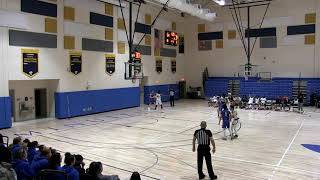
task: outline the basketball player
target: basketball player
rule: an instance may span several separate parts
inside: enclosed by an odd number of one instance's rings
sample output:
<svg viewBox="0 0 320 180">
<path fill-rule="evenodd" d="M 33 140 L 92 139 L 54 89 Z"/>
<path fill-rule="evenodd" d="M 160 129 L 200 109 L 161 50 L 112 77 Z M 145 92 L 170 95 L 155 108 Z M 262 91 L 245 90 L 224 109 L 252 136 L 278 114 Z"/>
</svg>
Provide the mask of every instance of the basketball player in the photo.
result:
<svg viewBox="0 0 320 180">
<path fill-rule="evenodd" d="M 160 89 L 156 94 L 155 96 L 156 100 L 155 106 L 155 110 L 157 110 L 157 107 L 160 105 L 162 111 L 163 111 L 163 107 L 162 103 Z"/>
<path fill-rule="evenodd" d="M 149 112 L 151 108 L 149 107 L 154 104 L 155 104 L 155 95 L 154 91 L 152 91 L 149 96 L 149 103 L 148 110 Z"/>
<path fill-rule="evenodd" d="M 228 129 L 230 135 L 232 135 L 230 127 L 231 118 L 231 114 L 229 110 L 228 109 L 226 104 L 224 104 L 220 115 L 219 126 L 221 122 L 222 119 L 223 121 L 222 127 L 224 130 L 223 129 L 224 135 L 225 136 L 221 139 L 226 140 L 227 140 L 226 130 Z"/>
<path fill-rule="evenodd" d="M 238 114 L 237 111 L 236 111 L 234 106 L 230 106 L 231 115 L 232 121 L 231 126 L 232 124 L 231 128 L 232 134 L 231 139 L 233 139 L 238 138 L 237 129 L 236 131 L 236 126 L 239 122 Z"/>
<path fill-rule="evenodd" d="M 299 91 L 298 98 L 298 103 L 299 113 L 303 113 L 303 105 L 304 97 L 302 93 L 300 92 Z"/>
<path fill-rule="evenodd" d="M 217 112 L 219 119 L 220 117 L 221 111 L 223 107 L 224 103 L 224 102 L 221 96 L 220 99 L 218 96 L 218 103 L 217 101 L 218 107 Z"/>
</svg>

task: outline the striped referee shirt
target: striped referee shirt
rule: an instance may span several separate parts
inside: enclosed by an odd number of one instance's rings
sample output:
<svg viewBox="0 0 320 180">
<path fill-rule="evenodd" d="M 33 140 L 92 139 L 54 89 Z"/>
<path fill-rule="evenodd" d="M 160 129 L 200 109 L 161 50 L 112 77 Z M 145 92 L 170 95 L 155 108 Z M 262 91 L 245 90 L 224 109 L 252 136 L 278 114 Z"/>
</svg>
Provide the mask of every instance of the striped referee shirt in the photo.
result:
<svg viewBox="0 0 320 180">
<path fill-rule="evenodd" d="M 212 137 L 212 134 L 210 130 L 207 130 L 203 128 L 200 129 L 195 131 L 194 136 L 197 139 L 198 145 L 205 145 L 209 146 L 210 144 L 210 137 Z"/>
</svg>

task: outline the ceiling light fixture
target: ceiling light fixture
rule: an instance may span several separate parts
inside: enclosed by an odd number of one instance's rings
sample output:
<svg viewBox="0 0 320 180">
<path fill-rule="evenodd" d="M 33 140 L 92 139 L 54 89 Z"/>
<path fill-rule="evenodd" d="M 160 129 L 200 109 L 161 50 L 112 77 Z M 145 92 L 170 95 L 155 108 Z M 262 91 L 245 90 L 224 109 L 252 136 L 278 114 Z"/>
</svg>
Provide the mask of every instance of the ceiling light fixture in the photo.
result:
<svg viewBox="0 0 320 180">
<path fill-rule="evenodd" d="M 169 8 L 173 8 L 178 10 L 184 13 L 187 13 L 191 15 L 199 18 L 205 20 L 209 21 L 213 21 L 216 17 L 216 13 L 212 12 L 208 9 L 203 9 L 200 4 L 194 4 L 190 3 L 185 0 L 171 0 L 170 2 L 169 0 L 168 6 Z M 155 1 L 159 2 L 157 3 L 165 4 L 167 0 L 153 0 Z"/>
<path fill-rule="evenodd" d="M 226 4 L 225 0 L 212 0 L 221 6 L 224 6 Z"/>
</svg>

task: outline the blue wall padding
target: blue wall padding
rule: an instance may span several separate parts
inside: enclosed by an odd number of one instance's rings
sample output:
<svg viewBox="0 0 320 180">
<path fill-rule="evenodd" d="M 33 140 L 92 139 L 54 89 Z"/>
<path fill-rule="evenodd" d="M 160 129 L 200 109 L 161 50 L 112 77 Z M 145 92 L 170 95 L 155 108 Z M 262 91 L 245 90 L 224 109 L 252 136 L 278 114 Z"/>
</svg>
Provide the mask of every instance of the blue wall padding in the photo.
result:
<svg viewBox="0 0 320 180">
<path fill-rule="evenodd" d="M 21 0 L 21 11 L 24 12 L 30 13 L 47 16 L 53 17 L 57 17 L 57 5 L 52 3 L 42 2 L 44 1 L 32 0 Z"/>
<path fill-rule="evenodd" d="M 223 32 L 221 31 L 217 32 L 213 32 L 199 33 L 198 36 L 198 40 L 212 40 L 223 39 Z"/>
<path fill-rule="evenodd" d="M 136 107 L 140 106 L 140 91 L 139 87 L 133 87 L 131 88 L 108 89 L 100 90 L 81 91 L 75 92 L 63 92 L 55 93 L 55 110 L 56 110 L 55 114 L 56 118 L 60 119 L 84 115 L 97 113 L 127 108 Z"/>
<path fill-rule="evenodd" d="M 150 95 L 152 92 L 152 91 L 156 93 L 160 90 L 160 92 L 162 95 L 162 102 L 166 102 L 170 100 L 169 94 L 169 90 L 172 88 L 175 92 L 175 99 L 179 99 L 179 86 L 176 84 L 167 84 L 163 85 L 159 85 L 145 86 L 144 89 L 144 102 L 145 104 L 149 104 L 150 100 Z"/>
<path fill-rule="evenodd" d="M 270 99 L 274 99 L 280 96 L 287 96 L 290 98 L 292 98 L 293 81 L 304 80 L 302 81 L 307 81 L 307 102 L 311 101 L 310 100 L 310 96 L 313 92 L 320 96 L 320 78 L 272 78 L 271 82 L 260 81 L 260 79 L 256 77 L 250 77 L 247 81 L 242 77 L 209 77 L 205 84 L 205 97 L 211 97 L 217 95 L 227 94 L 228 90 L 228 82 L 231 80 L 240 80 L 240 96 L 245 95 L 264 96 Z"/>
<path fill-rule="evenodd" d="M 90 24 L 92 24 L 108 27 L 113 27 L 113 17 L 100 14 L 92 12 L 90 12 Z"/>
<path fill-rule="evenodd" d="M 314 25 L 316 24 L 307 24 L 309 25 L 304 25 L 292 26 L 288 26 L 287 29 L 287 35 L 292 35 L 307 34 L 311 34 L 315 33 L 316 26 Z"/>
<path fill-rule="evenodd" d="M 7 128 L 8 128 L 12 127 L 11 112 L 11 98 L 9 97 L 0 97 L 0 129 Z"/>
<path fill-rule="evenodd" d="M 144 24 L 140 23 L 136 22 L 138 23 L 135 23 L 135 31 L 140 33 L 151 34 L 151 26 L 149 25 Z"/>
<path fill-rule="evenodd" d="M 308 144 L 303 144 L 301 145 L 308 149 L 315 152 L 320 153 L 320 145 Z"/>
<path fill-rule="evenodd" d="M 250 37 L 263 37 L 274 36 L 278 35 L 276 33 L 276 28 L 262 28 L 258 29 L 250 29 L 250 34 L 249 32 Z M 248 37 L 248 30 L 246 30 L 245 33 L 245 37 Z"/>
</svg>

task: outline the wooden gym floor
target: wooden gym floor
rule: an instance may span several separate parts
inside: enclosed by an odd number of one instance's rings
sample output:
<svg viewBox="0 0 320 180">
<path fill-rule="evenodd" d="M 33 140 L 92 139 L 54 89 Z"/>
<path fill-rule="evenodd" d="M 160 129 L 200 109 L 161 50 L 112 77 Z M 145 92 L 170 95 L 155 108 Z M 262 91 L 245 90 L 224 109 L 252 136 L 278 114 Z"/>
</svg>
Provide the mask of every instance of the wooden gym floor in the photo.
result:
<svg viewBox="0 0 320 180">
<path fill-rule="evenodd" d="M 144 107 L 121 110 L 63 120 L 54 120 L 50 119 L 15 123 L 13 128 L 0 131 L 3 135 L 9 135 L 11 139 L 17 134 L 31 139 L 55 148 L 62 152 L 70 152 L 83 155 L 86 160 L 86 168 L 91 161 L 101 161 L 104 165 L 104 174 L 118 174 L 122 180 L 128 180 L 132 171 L 141 172 L 143 180 L 159 179 L 174 180 L 182 179 L 189 180 L 197 179 L 196 153 L 193 153 L 191 144 L 194 131 L 199 127 L 200 121 L 206 120 L 209 128 L 215 135 L 217 151 L 213 157 L 214 169 L 219 179 L 232 180 L 264 179 L 281 180 L 293 179 L 306 180 L 320 180 L 320 154 L 304 148 L 301 144 L 315 144 L 320 145 L 320 111 L 308 107 L 303 115 L 292 112 L 259 111 L 251 110 L 239 110 L 239 114 L 242 124 L 238 139 L 225 141 L 221 140 L 222 134 L 217 132 L 222 131 L 218 123 L 216 110 L 207 106 L 207 102 L 203 100 L 181 100 L 176 102 L 176 107 L 172 108 L 165 104 L 164 113 L 152 111 L 148 112 Z"/>
</svg>

